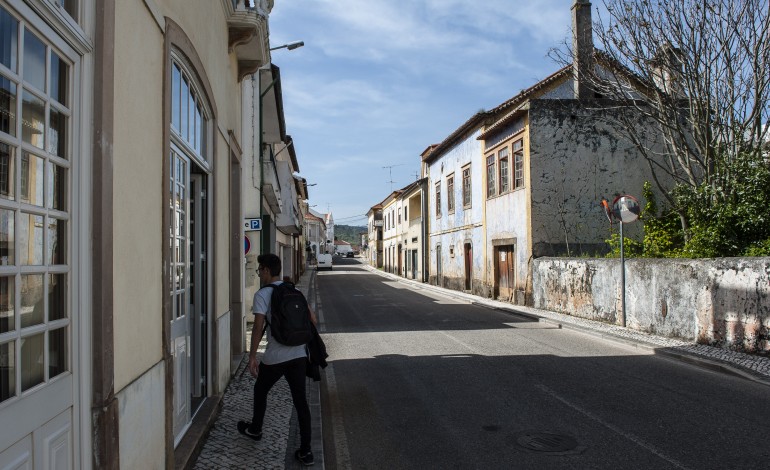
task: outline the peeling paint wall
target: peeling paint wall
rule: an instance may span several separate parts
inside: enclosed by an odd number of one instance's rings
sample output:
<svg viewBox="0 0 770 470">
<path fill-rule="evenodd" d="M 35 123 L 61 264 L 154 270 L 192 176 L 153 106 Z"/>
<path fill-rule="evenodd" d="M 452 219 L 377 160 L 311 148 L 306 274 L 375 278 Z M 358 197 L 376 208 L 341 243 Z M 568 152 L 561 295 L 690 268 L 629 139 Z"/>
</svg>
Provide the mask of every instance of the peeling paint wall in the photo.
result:
<svg viewBox="0 0 770 470">
<path fill-rule="evenodd" d="M 473 250 L 471 292 L 488 296 L 489 286 L 484 283 L 483 234 L 482 228 L 484 200 L 482 181 L 483 169 L 481 165 L 482 144 L 477 138 L 481 131 L 477 129 L 468 134 L 464 139 L 430 164 L 428 168 L 429 180 L 427 190 L 429 196 L 428 215 L 430 260 L 429 273 L 429 283 L 459 290 L 465 290 L 465 261 L 463 247 L 464 243 L 471 243 Z M 469 207 L 463 207 L 462 190 L 462 167 L 471 164 L 471 203 Z M 450 214 L 447 209 L 447 188 L 446 179 L 449 174 L 454 174 L 454 184 L 455 210 Z M 441 181 L 441 214 L 436 214 L 436 184 Z M 437 256 L 441 258 L 441 279 L 437 278 Z M 437 255 L 437 246 L 441 246 L 441 252 Z"/>
<path fill-rule="evenodd" d="M 599 101 L 583 102 L 572 100 L 532 100 L 530 110 L 529 155 L 531 194 L 533 256 L 573 256 L 605 252 L 607 246 L 605 242 L 610 236 L 609 224 L 600 206 L 601 198 L 605 197 L 612 201 L 616 195 L 630 194 L 640 199 L 644 182 L 652 180 L 648 163 L 614 125 L 612 117 L 623 111 Z M 640 223 L 626 226 L 626 236 L 637 237 L 641 229 Z M 646 142 L 653 146 L 657 135 L 651 131 Z"/>
<path fill-rule="evenodd" d="M 702 260 L 636 259 L 626 260 L 626 327 L 647 332 L 746 352 L 770 352 L 770 258 L 722 258 Z M 533 298 L 535 307 L 599 321 L 621 324 L 621 308 L 620 259 L 539 258 L 533 262 Z"/>
<path fill-rule="evenodd" d="M 488 276 L 487 282 L 494 285 L 495 271 L 494 246 L 500 240 L 515 240 L 515 290 L 520 291 L 525 291 L 529 276 L 530 241 L 529 236 L 527 199 L 526 191 L 522 189 L 513 191 L 502 196 L 487 200 L 487 216 L 486 221 L 487 235 L 486 239 L 487 251 L 486 270 Z"/>
<path fill-rule="evenodd" d="M 613 200 L 616 195 L 630 194 L 640 199 L 644 182 L 652 180 L 648 164 L 635 147 L 619 130 L 620 113 L 633 112 L 599 100 L 585 101 L 557 98 L 572 90 L 571 80 L 537 99 L 530 100 L 526 126 L 512 126 L 486 138 L 487 156 L 518 139 L 524 139 L 524 187 L 509 191 L 486 200 L 486 282 L 493 286 L 495 281 L 494 245 L 496 240 L 516 240 L 515 290 L 517 303 L 531 303 L 531 259 L 542 256 L 571 256 L 603 254 L 609 249 L 606 241 L 611 235 L 610 227 L 600 204 L 602 198 Z M 641 235 L 641 224 L 626 225 L 625 236 L 638 239 Z M 649 145 L 653 146 L 656 136 L 652 132 L 648 137 Z"/>
</svg>

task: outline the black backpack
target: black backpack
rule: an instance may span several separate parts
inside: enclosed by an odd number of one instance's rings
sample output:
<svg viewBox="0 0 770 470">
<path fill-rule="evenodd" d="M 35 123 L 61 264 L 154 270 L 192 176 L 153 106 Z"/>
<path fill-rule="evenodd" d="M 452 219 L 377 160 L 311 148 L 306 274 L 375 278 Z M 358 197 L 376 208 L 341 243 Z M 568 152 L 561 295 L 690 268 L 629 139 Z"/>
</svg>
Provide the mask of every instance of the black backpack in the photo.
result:
<svg viewBox="0 0 770 470">
<path fill-rule="evenodd" d="M 289 346 L 297 346 L 307 344 L 313 337 L 308 303 L 303 294 L 290 282 L 284 282 L 279 285 L 269 284 L 264 287 L 273 287 L 271 299 L 271 320 L 267 322 L 271 330 L 272 337 L 280 343 Z"/>
</svg>

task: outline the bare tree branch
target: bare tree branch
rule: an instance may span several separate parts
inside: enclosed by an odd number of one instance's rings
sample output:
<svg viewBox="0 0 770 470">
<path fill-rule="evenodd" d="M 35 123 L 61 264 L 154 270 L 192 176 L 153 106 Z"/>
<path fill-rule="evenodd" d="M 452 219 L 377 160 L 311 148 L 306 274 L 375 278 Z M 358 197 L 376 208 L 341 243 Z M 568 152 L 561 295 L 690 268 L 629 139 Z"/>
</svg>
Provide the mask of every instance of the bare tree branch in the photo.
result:
<svg viewBox="0 0 770 470">
<path fill-rule="evenodd" d="M 597 48 L 595 73 L 591 77 L 591 87 L 604 98 L 632 111 L 627 115 L 620 112 L 620 128 L 648 161 L 655 182 L 672 207 L 677 210 L 673 191 L 678 184 L 694 188 L 708 184 L 730 193 L 731 164 L 738 156 L 766 164 L 770 108 L 770 3 L 766 0 L 602 0 L 608 13 L 603 18 L 596 15 L 593 30 Z M 653 124 L 663 145 L 662 149 L 649 149 L 648 129 L 640 129 L 638 115 Z M 573 52 L 566 42 L 561 49 L 551 51 L 551 56 L 563 64 L 573 63 Z"/>
</svg>

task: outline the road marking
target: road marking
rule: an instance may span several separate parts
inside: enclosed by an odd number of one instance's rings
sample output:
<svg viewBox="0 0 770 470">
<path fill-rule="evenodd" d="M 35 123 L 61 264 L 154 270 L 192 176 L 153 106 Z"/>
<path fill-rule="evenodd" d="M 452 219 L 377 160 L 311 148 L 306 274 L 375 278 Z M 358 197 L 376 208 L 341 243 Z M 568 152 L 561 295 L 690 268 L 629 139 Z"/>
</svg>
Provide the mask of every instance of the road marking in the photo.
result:
<svg viewBox="0 0 770 470">
<path fill-rule="evenodd" d="M 333 440 L 335 448 L 336 468 L 343 469 L 352 469 L 346 436 L 345 433 L 343 419 L 341 412 L 341 405 L 339 402 L 333 365 L 330 362 L 325 369 L 325 377 L 326 387 L 329 399 Z"/>
<path fill-rule="evenodd" d="M 535 387 L 540 389 L 559 401 L 576 411 L 595 421 L 609 429 L 631 441 L 678 468 L 686 470 L 691 470 L 687 466 L 668 456 L 656 449 L 653 445 L 646 442 L 639 437 L 623 430 L 612 424 L 605 421 L 600 417 L 581 407 L 572 403 L 559 395 L 554 391 L 542 384 L 536 384 Z"/>
<path fill-rule="evenodd" d="M 333 440 L 335 449 L 336 468 L 347 470 L 352 469 L 347 441 L 344 430 L 344 425 L 337 390 L 333 365 L 330 361 L 324 369 L 324 379 L 327 392 L 329 398 L 329 402 Z M 321 334 L 325 332 L 325 325 L 322 306 L 319 292 L 314 283 L 314 295 L 315 311 L 318 322 L 318 330 Z"/>
</svg>

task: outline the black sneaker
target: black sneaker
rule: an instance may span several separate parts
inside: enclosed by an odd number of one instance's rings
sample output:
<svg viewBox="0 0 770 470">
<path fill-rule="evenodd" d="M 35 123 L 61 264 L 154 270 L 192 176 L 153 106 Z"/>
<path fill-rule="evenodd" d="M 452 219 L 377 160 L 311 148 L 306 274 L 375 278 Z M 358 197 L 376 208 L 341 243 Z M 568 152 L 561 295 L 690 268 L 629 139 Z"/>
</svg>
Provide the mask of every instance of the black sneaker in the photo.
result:
<svg viewBox="0 0 770 470">
<path fill-rule="evenodd" d="M 258 441 L 262 439 L 262 431 L 256 433 L 252 431 L 250 427 L 251 423 L 244 421 L 239 421 L 237 424 L 237 428 L 240 433 L 254 440 Z"/>
<path fill-rule="evenodd" d="M 314 457 L 312 451 L 308 451 L 303 453 L 300 449 L 295 452 L 295 458 L 301 462 L 304 466 L 310 466 L 314 465 Z"/>
</svg>

